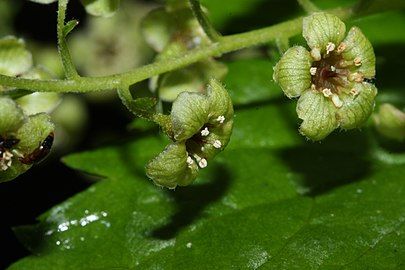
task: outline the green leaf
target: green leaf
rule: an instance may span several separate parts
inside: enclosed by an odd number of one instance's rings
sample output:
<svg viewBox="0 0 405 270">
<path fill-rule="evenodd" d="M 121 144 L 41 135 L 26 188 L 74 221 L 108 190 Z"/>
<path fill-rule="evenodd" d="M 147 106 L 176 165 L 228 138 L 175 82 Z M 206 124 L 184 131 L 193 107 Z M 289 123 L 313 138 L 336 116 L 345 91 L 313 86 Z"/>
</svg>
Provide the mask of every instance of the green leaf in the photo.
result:
<svg viewBox="0 0 405 270">
<path fill-rule="evenodd" d="M 262 0 L 252 0 L 248 1 L 242 0 L 224 0 L 220 2 L 216 0 L 202 0 L 201 4 L 208 9 L 209 13 L 208 14 L 211 20 L 215 26 L 221 27 L 225 25 L 232 17 L 234 18 L 238 16 L 243 15 L 254 10 L 257 5 L 264 1 Z"/>
<path fill-rule="evenodd" d="M 352 24 L 359 27 L 367 38 L 368 38 L 373 45 L 374 46 L 384 45 L 392 43 L 405 43 L 405 35 L 404 31 L 398 31 L 398 29 L 403 29 L 405 26 L 405 17 L 401 11 L 390 11 L 392 12 L 379 13 L 374 15 L 361 18 L 353 21 Z"/>
<path fill-rule="evenodd" d="M 37 225 L 16 228 L 17 236 L 34 254 L 12 265 L 9 269 L 116 269 L 141 268 L 188 269 L 199 262 L 204 261 L 197 269 L 228 269 L 232 266 L 243 269 L 260 267 L 280 269 L 297 267 L 301 269 L 360 266 L 367 257 L 383 258 L 380 269 L 385 265 L 395 267 L 399 265 L 399 246 L 403 241 L 405 213 L 401 175 L 405 174 L 405 165 L 384 165 L 372 160 L 371 148 L 367 133 L 354 132 L 329 137 L 322 145 L 303 142 L 288 118 L 294 114 L 293 106 L 270 103 L 266 105 L 247 107 L 236 111 L 233 138 L 228 148 L 203 170 L 193 186 L 167 191 L 154 186 L 144 173 L 144 165 L 167 145 L 167 141 L 159 137 L 144 137 L 128 143 L 72 155 L 63 160 L 69 166 L 104 178 L 85 191 L 57 206 L 41 216 Z M 270 121 L 272 125 L 267 128 L 262 124 Z M 310 198 L 299 194 L 310 194 Z"/>
<path fill-rule="evenodd" d="M 84 5 L 87 12 L 92 15 L 97 16 L 109 17 L 113 15 L 114 13 L 118 8 L 120 4 L 120 0 L 81 0 L 82 4 Z"/>
<path fill-rule="evenodd" d="M 405 227 L 405 205 L 403 190 L 396 188 L 404 182 L 395 177 L 405 172 L 405 166 L 390 169 L 375 175 L 362 182 L 340 188 L 331 193 L 314 198 L 298 198 L 259 205 L 254 208 L 249 208 L 207 221 L 204 225 L 191 229 L 177 237 L 175 244 L 150 257 L 145 264 L 139 266 L 143 269 L 155 269 L 161 267 L 172 269 L 186 269 L 190 265 L 195 265 L 204 260 L 204 269 L 229 269 L 236 265 L 243 269 L 256 269 L 260 267 L 267 269 L 369 269 L 363 265 L 364 261 L 373 269 L 399 269 L 405 254 L 403 246 Z M 365 258 L 382 258 L 382 262 L 372 259 L 368 263 Z M 387 176 L 390 181 L 386 182 Z M 390 194 L 389 200 L 386 195 Z"/>
</svg>

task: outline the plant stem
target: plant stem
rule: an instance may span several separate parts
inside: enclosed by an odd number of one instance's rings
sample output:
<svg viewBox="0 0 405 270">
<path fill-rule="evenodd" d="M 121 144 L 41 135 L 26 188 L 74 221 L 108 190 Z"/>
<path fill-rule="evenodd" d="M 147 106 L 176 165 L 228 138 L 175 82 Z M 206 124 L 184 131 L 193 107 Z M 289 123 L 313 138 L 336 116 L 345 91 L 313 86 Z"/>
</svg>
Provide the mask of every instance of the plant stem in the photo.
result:
<svg viewBox="0 0 405 270">
<path fill-rule="evenodd" d="M 65 37 L 65 19 L 68 0 L 59 0 L 58 3 L 57 29 L 58 50 L 62 63 L 64 69 L 65 75 L 68 79 L 78 78 L 79 76 L 75 68 L 69 51 Z"/>
<path fill-rule="evenodd" d="M 309 14 L 315 12 L 320 11 L 320 10 L 312 1 L 308 0 L 297 0 L 299 4 L 304 10 L 305 12 Z"/>
<path fill-rule="evenodd" d="M 215 42 L 219 40 L 221 36 L 215 29 L 207 17 L 204 13 L 198 0 L 189 0 L 190 5 L 191 9 L 192 10 L 194 15 L 207 36 L 211 39 L 211 41 Z"/>
<path fill-rule="evenodd" d="M 26 79 L 0 75 L 0 85 L 8 87 L 12 87 L 40 92 L 88 92 L 115 89 L 123 85 L 131 85 L 151 77 L 170 71 L 184 67 L 210 57 L 218 57 L 223 54 L 249 47 L 256 46 L 267 43 L 278 38 L 288 38 L 296 35 L 301 32 L 302 24 L 302 17 L 301 17 L 268 27 L 239 34 L 231 35 L 222 37 L 219 41 L 206 47 L 196 48 L 181 56 L 163 61 L 158 61 L 125 73 L 101 77 L 85 77 L 69 78 L 66 80 L 38 80 Z M 335 14 L 345 20 L 352 16 L 352 12 L 350 8 L 338 9 L 328 11 Z"/>
</svg>

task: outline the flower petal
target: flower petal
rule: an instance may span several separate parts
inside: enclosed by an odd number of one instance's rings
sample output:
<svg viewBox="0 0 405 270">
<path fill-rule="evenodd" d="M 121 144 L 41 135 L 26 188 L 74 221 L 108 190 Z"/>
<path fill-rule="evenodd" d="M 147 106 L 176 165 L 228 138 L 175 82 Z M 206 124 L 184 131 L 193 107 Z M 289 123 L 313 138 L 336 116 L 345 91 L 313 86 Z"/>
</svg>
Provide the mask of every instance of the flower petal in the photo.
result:
<svg viewBox="0 0 405 270">
<path fill-rule="evenodd" d="M 375 66 L 376 62 L 373 48 L 370 42 L 364 35 L 361 30 L 357 27 L 352 27 L 348 33 L 347 37 L 343 41 L 345 48 L 342 53 L 342 57 L 347 61 L 353 61 L 357 58 L 359 62 L 359 66 L 354 66 L 353 71 L 360 72 L 367 78 L 371 78 L 375 76 Z"/>
<path fill-rule="evenodd" d="M 298 97 L 301 93 L 309 88 L 311 83 L 311 78 L 310 69 L 313 61 L 311 57 L 309 52 L 303 47 L 299 46 L 295 46 L 287 50 L 277 64 L 274 69 L 273 79 L 278 83 L 288 98 Z"/>
<path fill-rule="evenodd" d="M 297 105 L 297 113 L 299 118 L 303 120 L 303 121 L 300 127 L 300 132 L 304 135 L 312 140 L 317 141 L 322 139 L 329 135 L 332 131 L 338 127 L 338 123 L 335 115 L 336 109 L 331 100 L 327 98 L 321 93 L 316 91 L 308 90 L 303 93 L 299 99 Z"/>
<path fill-rule="evenodd" d="M 371 114 L 374 108 L 375 102 L 375 98 L 377 94 L 377 89 L 374 85 L 369 83 L 364 82 L 362 83 L 355 83 L 353 89 L 359 94 L 354 96 L 350 94 L 342 93 L 340 96 L 343 102 L 343 106 L 337 112 L 337 116 L 340 122 L 340 126 L 344 129 L 351 129 L 360 127 L 367 120 Z"/>
<path fill-rule="evenodd" d="M 147 176 L 153 180 L 155 184 L 160 186 L 164 186 L 168 188 L 173 189 L 178 185 L 183 186 L 190 184 L 197 176 L 198 172 L 198 168 L 194 161 L 192 164 L 187 163 L 187 159 L 188 155 L 186 149 L 185 143 L 172 143 L 165 148 L 160 154 L 149 162 L 146 167 L 146 172 Z"/>
<path fill-rule="evenodd" d="M 343 39 L 345 35 L 346 28 L 344 23 L 336 16 L 328 13 L 318 12 L 319 13 L 314 13 L 307 17 L 303 18 L 303 35 L 311 49 L 315 48 L 319 49 L 321 53 L 325 53 L 328 43 L 332 42 L 336 48 Z"/>
<path fill-rule="evenodd" d="M 173 127 L 174 136 L 175 140 L 180 141 L 186 140 L 191 137 L 199 131 L 208 120 L 208 115 L 209 107 L 208 100 L 205 95 L 199 93 L 183 92 L 182 91 L 174 102 L 172 107 L 171 116 Z"/>
</svg>

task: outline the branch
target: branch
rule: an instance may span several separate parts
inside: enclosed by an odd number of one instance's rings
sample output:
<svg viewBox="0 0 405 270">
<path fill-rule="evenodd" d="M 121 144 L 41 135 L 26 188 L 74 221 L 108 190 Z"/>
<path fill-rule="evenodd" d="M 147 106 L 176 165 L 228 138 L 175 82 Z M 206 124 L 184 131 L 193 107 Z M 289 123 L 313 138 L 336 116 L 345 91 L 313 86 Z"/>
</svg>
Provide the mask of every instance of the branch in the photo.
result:
<svg viewBox="0 0 405 270">
<path fill-rule="evenodd" d="M 207 36 L 211 39 L 211 41 L 215 42 L 219 40 L 221 36 L 215 29 L 207 17 L 204 13 L 199 2 L 199 0 L 189 0 L 190 5 L 191 9 L 192 10 L 194 15 Z"/>
<path fill-rule="evenodd" d="M 75 21 L 70 21 L 65 27 L 65 19 L 68 0 L 59 0 L 58 3 L 57 31 L 58 45 L 58 51 L 63 65 L 65 76 L 69 79 L 78 78 L 79 76 L 76 70 L 71 57 L 67 44 L 66 40 L 66 36 L 74 27 L 78 23 L 72 23 Z"/>
<path fill-rule="evenodd" d="M 72 78 L 65 80 L 44 80 L 26 79 L 0 75 L 0 85 L 15 88 L 40 92 L 89 92 L 113 89 L 116 89 L 123 85 L 131 85 L 157 75 L 181 68 L 200 61 L 210 57 L 218 57 L 226 53 L 249 47 L 261 45 L 277 39 L 289 38 L 299 34 L 302 30 L 302 17 L 294 19 L 268 27 L 239 34 L 231 35 L 223 37 L 217 42 L 205 47 L 194 49 L 183 55 L 175 58 L 171 58 L 165 61 L 160 61 L 141 67 L 129 72 L 113 75 L 101 77 L 82 77 Z M 343 20 L 347 20 L 353 13 L 351 8 L 330 10 L 328 11 L 338 16 Z"/>
<path fill-rule="evenodd" d="M 308 14 L 313 13 L 321 10 L 310 0 L 297 0 L 299 4 L 304 10 L 306 12 L 307 12 Z"/>
</svg>

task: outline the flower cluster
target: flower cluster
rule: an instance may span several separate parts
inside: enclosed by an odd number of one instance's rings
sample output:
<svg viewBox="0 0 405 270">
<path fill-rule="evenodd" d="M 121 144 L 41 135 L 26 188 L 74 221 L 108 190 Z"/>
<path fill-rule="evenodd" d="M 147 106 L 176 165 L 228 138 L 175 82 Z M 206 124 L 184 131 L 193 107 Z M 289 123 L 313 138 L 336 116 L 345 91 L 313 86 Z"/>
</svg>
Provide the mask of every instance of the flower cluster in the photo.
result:
<svg viewBox="0 0 405 270">
<path fill-rule="evenodd" d="M 301 46 L 291 47 L 282 57 L 274 69 L 274 80 L 279 83 L 285 94 L 290 98 L 299 97 L 297 108 L 298 117 L 303 120 L 300 129 L 300 133 L 313 140 L 320 140 L 324 138 L 337 128 L 350 129 L 360 127 L 369 117 L 373 111 L 377 90 L 375 86 L 367 81 L 375 77 L 375 55 L 371 44 L 358 27 L 352 27 L 345 37 L 346 29 L 345 24 L 337 17 L 330 14 L 318 12 L 303 19 L 303 35 L 308 44 L 310 51 Z"/>
<path fill-rule="evenodd" d="M 49 112 L 53 110 L 59 102 L 59 96 L 54 93 L 36 93 L 25 95 L 18 94 L 18 90 L 0 86 L 0 90 L 5 95 L 0 97 L 0 182 L 11 180 L 30 168 L 32 164 L 39 161 L 49 153 L 53 140 L 54 125 L 51 123 L 50 118 L 47 114 L 42 112 Z M 11 36 L 4 38 L 0 39 L 0 74 L 11 76 L 17 76 L 34 79 L 47 78 L 47 72 L 37 67 L 33 67 L 32 54 L 26 50 L 24 41 Z M 5 94 L 16 96 L 16 100 L 9 98 Z"/>
<path fill-rule="evenodd" d="M 158 185 L 167 187 L 173 189 L 178 185 L 183 186 L 188 185 L 197 177 L 199 169 L 205 168 L 210 160 L 218 153 L 223 150 L 228 143 L 232 132 L 233 118 L 233 107 L 231 99 L 226 90 L 218 81 L 212 79 L 209 84 L 205 94 L 192 92 L 182 92 L 174 102 L 170 116 L 173 134 L 173 142 L 166 147 L 165 150 L 147 164 L 146 169 L 147 175 Z"/>
</svg>

